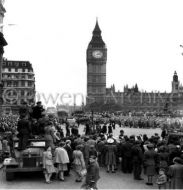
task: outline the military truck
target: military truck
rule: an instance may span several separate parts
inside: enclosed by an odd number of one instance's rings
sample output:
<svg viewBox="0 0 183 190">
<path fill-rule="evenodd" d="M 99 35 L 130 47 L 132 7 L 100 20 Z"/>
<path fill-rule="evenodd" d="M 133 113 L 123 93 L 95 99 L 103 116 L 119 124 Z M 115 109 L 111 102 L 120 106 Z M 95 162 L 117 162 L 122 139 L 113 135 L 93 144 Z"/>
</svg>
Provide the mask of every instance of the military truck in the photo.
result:
<svg viewBox="0 0 183 190">
<path fill-rule="evenodd" d="M 15 140 L 13 144 L 15 158 L 10 157 L 5 159 L 3 164 L 4 164 L 5 169 L 4 169 L 6 176 L 6 180 L 8 181 L 13 180 L 16 173 L 25 172 L 38 172 L 43 171 L 43 169 L 42 165 L 43 165 L 42 161 L 42 157 L 45 147 L 45 140 L 41 139 L 29 139 L 29 144 L 25 150 L 21 151 L 18 150 L 18 140 Z"/>
</svg>

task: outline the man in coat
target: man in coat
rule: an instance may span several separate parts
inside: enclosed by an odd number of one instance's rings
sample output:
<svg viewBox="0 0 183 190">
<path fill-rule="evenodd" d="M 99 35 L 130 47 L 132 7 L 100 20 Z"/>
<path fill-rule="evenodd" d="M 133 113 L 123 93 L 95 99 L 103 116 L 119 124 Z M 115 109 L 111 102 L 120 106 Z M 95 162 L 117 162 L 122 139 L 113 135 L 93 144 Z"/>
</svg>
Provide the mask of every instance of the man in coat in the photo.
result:
<svg viewBox="0 0 183 190">
<path fill-rule="evenodd" d="M 173 162 L 174 164 L 169 167 L 168 176 L 170 179 L 170 185 L 169 189 L 182 189 L 183 187 L 183 160 L 181 158 L 177 157 L 176 156 L 173 160 Z"/>
<path fill-rule="evenodd" d="M 131 143 L 129 138 L 126 138 L 126 142 L 121 145 L 122 161 L 122 171 L 125 173 L 131 173 L 132 171 L 132 148 L 133 144 Z"/>
<path fill-rule="evenodd" d="M 135 141 L 135 142 L 132 148 L 132 155 L 133 169 L 134 179 L 137 180 L 142 180 L 141 175 L 142 170 L 143 158 L 143 154 L 142 149 L 140 145 L 141 145 L 141 142 L 139 141 Z"/>
<path fill-rule="evenodd" d="M 17 126 L 18 136 L 17 136 L 19 139 L 19 150 L 25 150 L 28 144 L 28 141 L 31 135 L 31 131 L 32 133 L 30 123 L 28 120 L 26 115 L 24 115 L 18 122 Z"/>
</svg>

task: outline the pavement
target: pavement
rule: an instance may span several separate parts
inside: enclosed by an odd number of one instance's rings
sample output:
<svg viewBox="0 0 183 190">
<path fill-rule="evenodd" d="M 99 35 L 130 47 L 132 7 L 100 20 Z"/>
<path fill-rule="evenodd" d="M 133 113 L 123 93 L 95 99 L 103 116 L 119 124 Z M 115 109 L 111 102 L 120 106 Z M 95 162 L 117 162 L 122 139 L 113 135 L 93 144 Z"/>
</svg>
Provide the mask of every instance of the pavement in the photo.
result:
<svg viewBox="0 0 183 190">
<path fill-rule="evenodd" d="M 0 172 L 0 189 L 80 189 L 82 183 L 79 183 L 75 182 L 75 176 L 73 172 L 72 171 L 70 177 L 65 177 L 65 181 L 63 182 L 57 180 L 53 180 L 52 184 L 47 184 L 44 182 L 44 178 L 43 173 L 33 173 L 18 175 L 19 174 L 16 175 L 14 180 L 12 181 L 6 181 L 5 176 L 3 169 L 1 169 Z M 145 180 L 138 181 L 134 180 L 132 174 L 125 174 L 120 171 L 118 171 L 115 173 L 107 173 L 105 169 L 101 167 L 100 172 L 101 179 L 98 182 L 98 189 L 157 189 L 157 185 L 152 186 L 148 186 L 145 184 L 147 179 L 146 180 L 146 176 L 141 175 L 144 179 Z"/>
</svg>

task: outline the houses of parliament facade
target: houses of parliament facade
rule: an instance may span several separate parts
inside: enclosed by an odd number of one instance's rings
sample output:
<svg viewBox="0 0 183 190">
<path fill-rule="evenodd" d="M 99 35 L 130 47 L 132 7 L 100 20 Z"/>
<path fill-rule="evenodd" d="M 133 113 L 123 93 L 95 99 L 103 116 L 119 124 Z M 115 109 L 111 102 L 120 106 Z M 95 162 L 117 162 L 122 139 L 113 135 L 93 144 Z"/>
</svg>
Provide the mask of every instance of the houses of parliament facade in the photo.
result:
<svg viewBox="0 0 183 190">
<path fill-rule="evenodd" d="M 183 110 L 183 88 L 178 79 L 178 76 L 175 70 L 172 81 L 172 90 L 170 93 L 164 92 L 165 93 L 159 92 L 143 92 L 139 91 L 137 83 L 134 87 L 130 88 L 126 85 L 124 88 L 123 92 L 117 91 L 116 92 L 115 85 L 113 85 L 109 88 L 106 87 L 106 77 L 107 75 L 106 70 L 107 54 L 107 50 L 106 45 L 102 38 L 101 31 L 97 20 L 93 33 L 91 41 L 89 43 L 86 54 L 87 58 L 87 90 L 86 109 L 90 110 L 99 111 L 167 111 L 165 112 L 172 111 Z"/>
</svg>

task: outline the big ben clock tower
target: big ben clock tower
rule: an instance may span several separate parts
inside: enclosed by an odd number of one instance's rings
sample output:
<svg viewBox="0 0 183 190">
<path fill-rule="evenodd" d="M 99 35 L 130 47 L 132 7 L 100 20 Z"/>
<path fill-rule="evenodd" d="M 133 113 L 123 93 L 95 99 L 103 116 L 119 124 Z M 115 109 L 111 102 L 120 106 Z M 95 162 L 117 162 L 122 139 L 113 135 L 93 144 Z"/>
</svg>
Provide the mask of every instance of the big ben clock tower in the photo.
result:
<svg viewBox="0 0 183 190">
<path fill-rule="evenodd" d="M 100 103 L 104 103 L 104 101 L 106 94 L 106 69 L 107 53 L 107 49 L 101 35 L 101 31 L 98 24 L 98 21 L 96 21 L 96 24 L 94 29 L 92 38 L 88 46 L 87 51 L 87 102 L 86 100 L 87 105 L 88 105 L 95 102 Z"/>
</svg>

